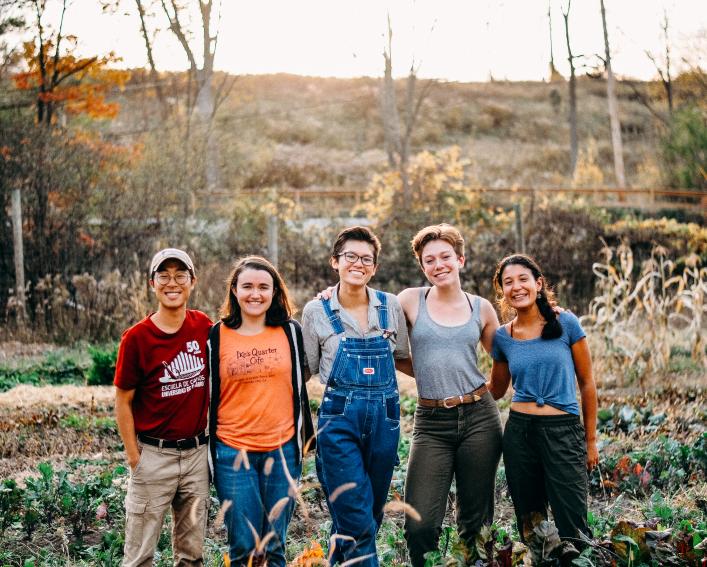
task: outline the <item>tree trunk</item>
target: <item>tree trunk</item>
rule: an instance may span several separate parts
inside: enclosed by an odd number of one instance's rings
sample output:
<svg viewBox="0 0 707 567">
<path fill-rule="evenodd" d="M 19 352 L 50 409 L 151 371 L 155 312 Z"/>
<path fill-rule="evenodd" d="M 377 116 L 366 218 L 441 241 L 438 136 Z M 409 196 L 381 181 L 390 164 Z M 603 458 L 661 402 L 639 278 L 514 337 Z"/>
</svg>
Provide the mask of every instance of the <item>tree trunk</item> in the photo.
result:
<svg viewBox="0 0 707 567">
<path fill-rule="evenodd" d="M 665 59 L 666 69 L 665 76 L 662 76 L 663 85 L 667 95 L 669 113 L 672 115 L 673 111 L 673 97 L 672 80 L 670 67 L 671 61 L 669 35 L 669 19 L 666 10 L 664 13 L 663 29 L 665 42 Z"/>
<path fill-rule="evenodd" d="M 279 220 L 277 214 L 270 214 L 267 219 L 267 229 L 268 251 L 271 263 L 278 269 L 279 257 Z"/>
<path fill-rule="evenodd" d="M 384 76 L 381 91 L 381 116 L 383 125 L 385 149 L 388 157 L 389 168 L 398 168 L 398 161 L 396 157 L 401 151 L 401 139 L 399 119 L 396 102 L 395 84 L 392 75 L 392 29 L 389 15 L 388 17 L 388 41 L 387 48 L 383 52 L 385 63 Z"/>
<path fill-rule="evenodd" d="M 614 157 L 614 165 L 617 187 L 622 188 L 626 186 L 621 134 L 620 121 L 618 113 L 618 105 L 615 90 L 615 80 L 611 64 L 611 57 L 605 9 L 604 0 L 600 1 L 604 37 L 605 53 L 605 65 L 607 73 L 607 92 L 608 108 L 610 120 L 612 144 Z"/>
<path fill-rule="evenodd" d="M 152 45 L 147 29 L 144 6 L 142 0 L 135 0 L 141 25 L 141 30 L 146 49 L 146 53 L 150 69 L 150 77 L 154 85 L 155 92 L 159 102 L 162 118 L 166 119 L 169 113 L 169 111 L 156 67 L 153 54 Z"/>
<path fill-rule="evenodd" d="M 214 101 L 212 82 L 212 72 L 208 77 L 204 77 L 199 81 L 200 85 L 200 89 L 197 95 L 196 108 L 196 113 L 199 120 L 199 124 L 204 137 L 204 172 L 207 192 L 210 196 L 214 191 L 220 187 L 219 148 L 213 133 Z"/>
<path fill-rule="evenodd" d="M 570 167 L 569 176 L 573 177 L 575 172 L 578 156 L 577 110 L 576 83 L 576 76 L 574 64 L 574 57 L 571 50 L 569 27 L 569 16 L 571 4 L 571 0 L 568 0 L 566 13 L 563 10 L 565 33 L 570 70 L 569 91 L 569 117 L 570 139 Z"/>
<path fill-rule="evenodd" d="M 551 0 L 548 0 L 548 9 L 547 13 L 549 29 L 550 58 L 550 63 L 549 67 L 550 73 L 550 82 L 554 81 L 558 78 L 559 74 L 555 66 L 554 59 L 554 52 L 552 32 L 551 4 Z"/>
<path fill-rule="evenodd" d="M 17 316 L 19 320 L 26 321 L 25 284 L 24 260 L 23 243 L 22 221 L 21 198 L 21 191 L 19 187 L 15 187 L 12 191 L 11 198 L 13 233 L 14 262 L 15 274 L 15 294 L 17 301 Z"/>
</svg>

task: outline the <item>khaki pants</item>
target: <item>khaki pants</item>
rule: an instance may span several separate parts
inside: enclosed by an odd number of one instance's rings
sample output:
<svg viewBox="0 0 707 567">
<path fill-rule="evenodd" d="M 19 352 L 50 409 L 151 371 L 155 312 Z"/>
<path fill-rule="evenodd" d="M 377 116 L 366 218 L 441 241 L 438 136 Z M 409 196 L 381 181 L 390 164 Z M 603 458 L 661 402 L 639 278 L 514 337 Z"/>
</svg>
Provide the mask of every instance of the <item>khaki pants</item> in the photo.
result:
<svg viewBox="0 0 707 567">
<path fill-rule="evenodd" d="M 207 452 L 207 445 L 187 450 L 169 449 L 140 444 L 141 455 L 137 465 L 132 472 L 125 501 L 126 514 L 125 544 L 123 565 L 127 567 L 143 567 L 153 565 L 153 557 L 167 509 L 171 506 L 173 518 L 172 541 L 175 566 L 203 566 L 203 547 L 206 525 L 209 496 Z"/>
</svg>

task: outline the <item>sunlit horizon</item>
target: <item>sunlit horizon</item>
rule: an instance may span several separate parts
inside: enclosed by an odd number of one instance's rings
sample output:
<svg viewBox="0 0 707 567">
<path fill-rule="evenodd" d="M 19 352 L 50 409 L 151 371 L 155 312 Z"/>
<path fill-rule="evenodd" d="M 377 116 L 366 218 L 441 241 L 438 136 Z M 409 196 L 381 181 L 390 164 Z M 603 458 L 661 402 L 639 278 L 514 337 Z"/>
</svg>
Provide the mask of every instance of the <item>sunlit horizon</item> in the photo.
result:
<svg viewBox="0 0 707 567">
<path fill-rule="evenodd" d="M 319 0 L 298 3 L 270 0 L 253 3 L 224 2 L 222 6 L 215 69 L 238 75 L 286 74 L 341 78 L 380 77 L 383 73 L 383 57 L 388 13 L 393 27 L 393 76 L 405 77 L 413 64 L 419 77 L 440 79 L 455 82 L 477 82 L 490 80 L 541 81 L 549 77 L 550 47 L 546 2 L 500 1 L 434 3 L 430 1 L 406 2 L 363 0 L 354 4 Z M 645 51 L 662 61 L 665 45 L 661 27 L 664 9 L 669 15 L 672 66 L 676 74 L 689 67 L 704 66 L 706 28 L 705 11 L 697 0 L 605 0 L 615 74 L 642 80 L 656 79 L 658 72 Z M 147 67 L 145 49 L 132 3 L 116 13 L 105 13 L 96 0 L 75 0 L 67 11 L 64 30 L 78 37 L 78 52 L 83 55 L 102 55 L 114 51 L 124 69 Z M 598 1 L 573 3 L 569 21 L 573 53 L 585 56 L 576 62 L 579 74 L 600 69 L 604 46 Z M 171 33 L 164 29 L 155 36 L 154 49 L 158 71 L 182 71 L 188 67 L 183 51 Z M 560 2 L 553 0 L 552 20 L 554 63 L 561 75 L 569 75 Z M 193 43 L 200 46 L 198 35 Z"/>
</svg>

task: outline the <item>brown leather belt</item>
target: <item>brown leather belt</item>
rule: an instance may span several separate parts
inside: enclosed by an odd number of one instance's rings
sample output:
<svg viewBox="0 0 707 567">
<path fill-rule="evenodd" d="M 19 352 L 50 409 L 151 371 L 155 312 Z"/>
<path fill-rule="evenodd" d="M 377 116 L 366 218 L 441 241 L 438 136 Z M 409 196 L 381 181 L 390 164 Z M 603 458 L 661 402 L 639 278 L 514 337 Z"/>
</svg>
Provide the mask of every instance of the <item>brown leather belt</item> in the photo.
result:
<svg viewBox="0 0 707 567">
<path fill-rule="evenodd" d="M 417 402 L 421 407 L 436 408 L 453 408 L 463 404 L 471 404 L 479 401 L 484 394 L 488 391 L 486 385 L 484 385 L 471 392 L 463 395 L 455 396 L 451 396 L 441 400 L 432 399 L 418 398 Z"/>
</svg>

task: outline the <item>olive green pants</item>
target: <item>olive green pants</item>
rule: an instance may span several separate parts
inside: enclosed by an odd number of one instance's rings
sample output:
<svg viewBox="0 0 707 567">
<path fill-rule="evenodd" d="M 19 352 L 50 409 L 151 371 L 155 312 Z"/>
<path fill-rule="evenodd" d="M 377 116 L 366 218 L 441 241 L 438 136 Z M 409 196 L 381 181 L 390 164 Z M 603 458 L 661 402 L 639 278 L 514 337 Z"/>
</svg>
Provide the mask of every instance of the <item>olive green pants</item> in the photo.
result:
<svg viewBox="0 0 707 567">
<path fill-rule="evenodd" d="M 499 413 L 491 394 L 487 392 L 478 402 L 447 409 L 417 407 L 405 489 L 405 501 L 420 514 L 419 521 L 407 515 L 405 522 L 405 535 L 412 566 L 424 566 L 426 553 L 437 549 L 452 479 L 456 480 L 456 520 L 460 538 L 471 546 L 482 525 L 492 524 L 494 512 L 495 476 L 501 453 L 502 429 Z"/>
</svg>

